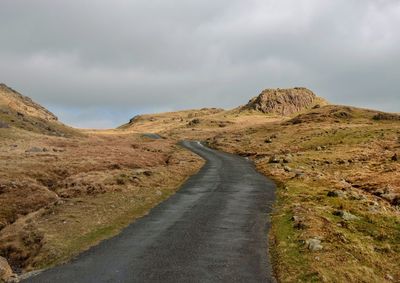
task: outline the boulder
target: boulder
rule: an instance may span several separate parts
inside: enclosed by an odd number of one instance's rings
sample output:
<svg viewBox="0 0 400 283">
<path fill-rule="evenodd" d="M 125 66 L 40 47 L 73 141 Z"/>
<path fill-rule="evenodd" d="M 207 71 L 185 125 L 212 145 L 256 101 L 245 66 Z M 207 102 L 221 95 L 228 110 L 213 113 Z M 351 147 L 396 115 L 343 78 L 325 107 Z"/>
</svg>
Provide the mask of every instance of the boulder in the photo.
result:
<svg viewBox="0 0 400 283">
<path fill-rule="evenodd" d="M 316 238 L 306 239 L 306 244 L 307 248 L 311 251 L 318 251 L 323 249 L 323 246 L 321 244 L 321 240 L 320 240 Z"/>
</svg>

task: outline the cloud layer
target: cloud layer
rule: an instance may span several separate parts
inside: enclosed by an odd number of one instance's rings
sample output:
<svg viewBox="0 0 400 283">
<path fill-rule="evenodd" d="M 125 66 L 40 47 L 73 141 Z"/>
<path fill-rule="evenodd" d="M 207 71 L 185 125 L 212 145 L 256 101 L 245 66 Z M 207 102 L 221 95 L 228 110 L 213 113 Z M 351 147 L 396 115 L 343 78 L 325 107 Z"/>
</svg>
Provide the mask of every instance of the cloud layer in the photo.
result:
<svg viewBox="0 0 400 283">
<path fill-rule="evenodd" d="M 107 1 L 103 0 L 65 1 L 44 0 L 30 1 L 3 0 L 0 4 L 0 80 L 50 108 L 65 122 L 81 127 L 109 127 L 121 124 L 137 113 L 165 111 L 189 108 L 212 106 L 229 108 L 242 104 L 266 87 L 306 86 L 334 103 L 349 104 L 400 113 L 400 31 L 400 2 L 396 0 L 288 0 L 284 1 L 262 0 L 192 0 Z"/>
</svg>

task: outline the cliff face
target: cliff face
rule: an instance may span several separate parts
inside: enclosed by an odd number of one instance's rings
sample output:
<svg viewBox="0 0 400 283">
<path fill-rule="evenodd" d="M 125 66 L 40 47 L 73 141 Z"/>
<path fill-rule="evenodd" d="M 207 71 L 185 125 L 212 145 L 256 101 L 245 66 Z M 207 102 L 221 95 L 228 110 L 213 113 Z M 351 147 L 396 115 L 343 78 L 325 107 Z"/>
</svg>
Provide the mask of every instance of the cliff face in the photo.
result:
<svg viewBox="0 0 400 283">
<path fill-rule="evenodd" d="M 328 104 L 324 99 L 317 97 L 310 89 L 295 87 L 297 88 L 285 89 L 267 89 L 262 92 L 259 96 L 252 99 L 243 107 L 246 109 L 250 109 L 266 113 L 276 114 L 285 116 L 289 116 L 300 112 L 305 110 L 320 106 Z"/>
</svg>

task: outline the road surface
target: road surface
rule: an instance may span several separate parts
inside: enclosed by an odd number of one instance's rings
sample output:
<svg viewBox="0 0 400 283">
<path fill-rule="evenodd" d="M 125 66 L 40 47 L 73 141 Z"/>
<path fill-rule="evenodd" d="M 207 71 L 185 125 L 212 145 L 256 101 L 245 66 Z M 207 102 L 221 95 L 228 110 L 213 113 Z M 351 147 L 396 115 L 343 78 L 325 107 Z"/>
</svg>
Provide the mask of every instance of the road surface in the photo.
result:
<svg viewBox="0 0 400 283">
<path fill-rule="evenodd" d="M 190 178 L 175 195 L 156 207 L 146 216 L 127 227 L 117 236 L 105 241 L 85 252 L 69 263 L 48 270 L 23 282 L 62 282 L 66 283 L 137 282 L 275 282 L 271 274 L 271 267 L 267 254 L 267 234 L 269 227 L 269 213 L 274 200 L 275 185 L 256 171 L 251 163 L 244 158 L 210 149 L 197 142 L 182 142 L 184 146 L 206 159 L 206 164 L 198 173 Z"/>
</svg>

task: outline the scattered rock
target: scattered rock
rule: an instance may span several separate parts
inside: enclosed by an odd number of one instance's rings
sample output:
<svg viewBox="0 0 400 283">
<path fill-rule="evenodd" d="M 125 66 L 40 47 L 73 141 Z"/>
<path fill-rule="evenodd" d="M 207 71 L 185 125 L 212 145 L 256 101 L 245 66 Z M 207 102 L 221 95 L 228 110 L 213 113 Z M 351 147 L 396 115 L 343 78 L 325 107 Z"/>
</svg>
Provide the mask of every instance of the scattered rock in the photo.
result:
<svg viewBox="0 0 400 283">
<path fill-rule="evenodd" d="M 398 161 L 398 157 L 396 152 L 392 157 L 391 160 L 394 161 Z"/>
<path fill-rule="evenodd" d="M 306 244 L 307 248 L 311 251 L 318 251 L 323 249 L 323 246 L 321 244 L 321 240 L 320 240 L 316 238 L 306 239 Z"/>
<path fill-rule="evenodd" d="M 270 138 L 268 138 L 263 141 L 266 143 L 272 143 L 272 139 Z"/>
</svg>

